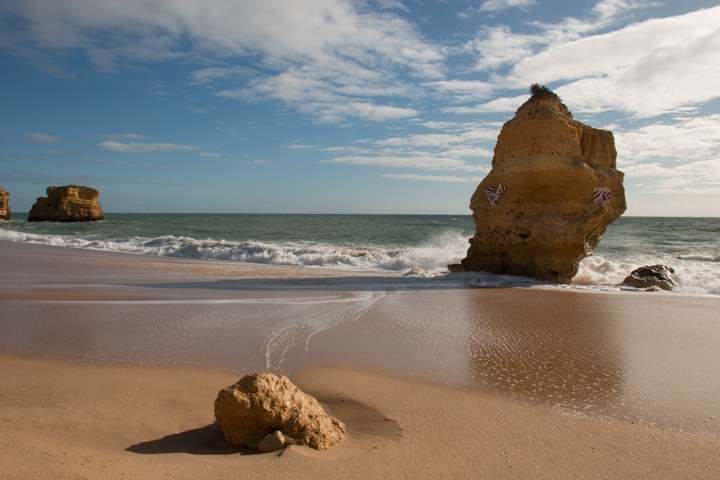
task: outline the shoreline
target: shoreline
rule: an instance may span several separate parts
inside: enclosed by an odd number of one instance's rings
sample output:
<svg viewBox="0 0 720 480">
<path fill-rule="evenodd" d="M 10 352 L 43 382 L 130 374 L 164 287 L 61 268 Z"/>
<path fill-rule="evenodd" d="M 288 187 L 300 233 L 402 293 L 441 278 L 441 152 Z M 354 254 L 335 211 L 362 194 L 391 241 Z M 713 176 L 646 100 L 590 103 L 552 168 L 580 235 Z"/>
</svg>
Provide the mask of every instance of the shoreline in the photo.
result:
<svg viewBox="0 0 720 480">
<path fill-rule="evenodd" d="M 59 478 L 137 475 L 141 468 L 154 469 L 141 477 L 210 478 L 229 468 L 250 468 L 249 478 L 292 475 L 306 479 L 343 470 L 351 479 L 382 475 L 389 468 L 402 478 L 434 471 L 437 478 L 484 476 L 504 478 L 589 476 L 589 471 L 603 477 L 710 478 L 720 467 L 712 452 L 720 447 L 720 379 L 718 299 L 669 294 L 578 291 L 530 288 L 480 288 L 391 274 L 212 262 L 0 241 L 0 257 L 4 270 L 0 292 L 0 367 L 3 371 L 0 434 L 9 440 L 0 449 L 9 471 L 24 479 L 54 470 L 61 455 L 68 457 Z M 263 370 L 283 373 L 316 396 L 351 427 L 351 441 L 325 454 L 294 446 L 278 456 L 223 453 L 213 433 L 212 402 L 218 391 L 245 374 Z M 25 464 L 16 457 L 24 450 L 34 451 Z M 101 459 L 102 467 L 82 461 L 83 456 Z M 193 451 L 161 451 L 177 444 Z M 78 437 L 78 424 L 88 437 Z M 142 444 L 143 453 L 129 449 Z M 123 431 L 116 440 L 112 428 Z"/>
<path fill-rule="evenodd" d="M 37 247 L 51 251 L 86 252 L 99 259 L 106 258 L 120 260 L 124 257 L 140 262 L 158 262 L 164 269 L 195 274 L 215 275 L 224 278 L 234 278 L 230 274 L 233 270 L 242 277 L 252 274 L 254 278 L 262 279 L 317 278 L 355 277 L 359 278 L 386 279 L 389 284 L 393 278 L 400 282 L 400 286 L 386 285 L 393 288 L 408 289 L 421 288 L 422 281 L 431 284 L 439 277 L 398 271 L 379 269 L 346 268 L 333 266 L 287 265 L 257 263 L 218 259 L 200 259 L 177 256 L 155 255 L 141 252 L 112 250 L 86 247 L 47 245 L 49 244 L 0 239 L 0 244 Z M 463 288 L 474 289 L 496 289 L 519 290 L 524 289 L 591 294 L 641 295 L 700 298 L 720 301 L 720 295 L 694 292 L 656 290 L 650 291 L 614 284 L 575 284 L 567 285 L 541 282 L 532 278 L 507 276 L 518 279 L 518 283 L 509 285 L 495 284 L 474 284 L 469 279 L 457 276 L 472 272 L 449 273 L 454 276 L 451 281 L 440 280 L 436 286 L 443 288 L 457 288 L 458 284 L 463 284 Z M 451 286 L 442 286 L 443 282 Z"/>
</svg>

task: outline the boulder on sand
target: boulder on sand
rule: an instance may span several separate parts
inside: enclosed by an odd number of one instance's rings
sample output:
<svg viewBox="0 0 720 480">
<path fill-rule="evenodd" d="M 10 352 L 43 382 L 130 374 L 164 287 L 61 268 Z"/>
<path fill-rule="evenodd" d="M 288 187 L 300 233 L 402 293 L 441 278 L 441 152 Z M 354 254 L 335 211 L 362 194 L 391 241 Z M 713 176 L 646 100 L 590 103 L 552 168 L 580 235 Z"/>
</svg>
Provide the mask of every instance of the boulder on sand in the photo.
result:
<svg viewBox="0 0 720 480">
<path fill-rule="evenodd" d="M 590 127 L 574 120 L 567 108 L 554 93 L 544 87 L 532 85 L 532 97 L 518 109 L 514 118 L 505 123 L 498 137 L 490 172 L 477 188 L 470 202 L 476 229 L 466 256 L 459 265 L 448 266 L 451 271 L 468 270 L 481 270 L 493 273 L 526 276 L 558 283 L 570 283 L 577 272 L 580 260 L 590 254 L 608 225 L 626 210 L 622 173 L 616 169 L 616 152 L 612 132 Z"/>
<path fill-rule="evenodd" d="M 346 437 L 344 423 L 326 414 L 315 398 L 302 392 L 286 376 L 266 373 L 245 376 L 235 384 L 222 389 L 218 394 L 214 404 L 215 417 L 220 422 L 225 439 L 231 445 L 266 451 L 277 449 L 290 444 L 304 445 L 320 450 L 324 450 L 338 444 Z"/>
<path fill-rule="evenodd" d="M 100 194 L 98 190 L 90 187 L 73 185 L 57 186 L 51 186 L 46 189 L 47 197 L 38 197 L 29 214 L 28 221 L 33 222 L 47 221 L 60 222 L 81 222 L 102 220 L 104 215 L 101 205 L 96 202 Z"/>
</svg>

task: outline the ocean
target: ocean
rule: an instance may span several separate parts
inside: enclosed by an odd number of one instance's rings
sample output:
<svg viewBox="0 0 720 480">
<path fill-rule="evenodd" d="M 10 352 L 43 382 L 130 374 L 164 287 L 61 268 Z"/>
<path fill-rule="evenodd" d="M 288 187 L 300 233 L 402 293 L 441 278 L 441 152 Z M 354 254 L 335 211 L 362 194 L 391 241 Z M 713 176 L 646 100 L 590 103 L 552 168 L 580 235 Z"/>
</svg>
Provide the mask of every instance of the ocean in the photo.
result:
<svg viewBox="0 0 720 480">
<path fill-rule="evenodd" d="M 465 255 L 469 238 L 475 233 L 471 215 L 216 214 L 109 214 L 101 222 L 79 223 L 28 223 L 26 214 L 13 214 L 11 221 L 0 221 L 0 239 L 61 246 L 211 260 L 308 267 L 393 271 L 416 276 L 436 277 L 448 275 L 446 265 L 459 262 Z M 676 293 L 708 295 L 720 295 L 720 218 L 622 217 L 608 227 L 592 256 L 583 260 L 572 286 L 562 288 L 613 290 L 633 290 L 619 285 L 632 270 L 643 265 L 663 264 L 675 268 Z M 466 275 L 466 281 L 483 286 L 548 286 L 544 283 L 524 278 L 473 272 Z"/>
</svg>

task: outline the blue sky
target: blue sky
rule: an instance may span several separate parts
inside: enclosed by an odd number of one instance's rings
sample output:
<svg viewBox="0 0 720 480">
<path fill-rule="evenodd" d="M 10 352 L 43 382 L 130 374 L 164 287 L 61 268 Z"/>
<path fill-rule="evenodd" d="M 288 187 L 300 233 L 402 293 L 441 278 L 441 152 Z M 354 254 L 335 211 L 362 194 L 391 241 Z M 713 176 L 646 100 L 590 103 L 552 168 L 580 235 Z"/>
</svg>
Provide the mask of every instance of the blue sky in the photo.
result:
<svg viewBox="0 0 720 480">
<path fill-rule="evenodd" d="M 442 1 L 388 0 L 18 0 L 0 3 L 0 186 L 10 191 L 12 211 L 26 212 L 49 185 L 80 184 L 98 188 L 105 212 L 414 213 L 469 214 L 469 197 L 489 170 L 499 129 L 528 97 L 529 84 L 542 83 L 555 91 L 579 121 L 614 132 L 629 208 L 625 215 L 720 216 L 720 8 L 715 0 L 654 1 L 650 0 L 551 1 L 535 0 Z"/>
</svg>

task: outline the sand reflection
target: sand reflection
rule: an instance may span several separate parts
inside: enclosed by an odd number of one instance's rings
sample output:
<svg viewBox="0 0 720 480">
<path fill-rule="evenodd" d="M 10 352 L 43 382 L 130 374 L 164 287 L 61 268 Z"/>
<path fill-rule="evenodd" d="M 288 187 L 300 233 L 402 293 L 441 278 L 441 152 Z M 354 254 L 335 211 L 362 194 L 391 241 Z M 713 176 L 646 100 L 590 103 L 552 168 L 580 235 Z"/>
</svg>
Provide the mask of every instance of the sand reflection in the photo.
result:
<svg viewBox="0 0 720 480">
<path fill-rule="evenodd" d="M 693 431 L 720 431 L 720 348 L 720 322 L 713 320 L 714 299 L 692 297 L 613 294 L 532 290 L 516 290 L 509 295 L 470 294 L 462 297 L 467 301 L 465 308 L 475 310 L 472 318 L 474 333 L 468 349 L 468 361 L 472 368 L 474 381 L 483 388 L 526 401 L 565 410 L 575 414 L 588 414 Z"/>
<path fill-rule="evenodd" d="M 624 367 L 623 354 L 616 342 L 612 328 L 604 319 L 615 314 L 603 301 L 603 296 L 567 293 L 559 296 L 552 292 L 517 290 L 510 295 L 468 295 L 463 298 L 469 303 L 464 307 L 476 313 L 472 317 L 473 336 L 468 346 L 469 362 L 473 370 L 473 377 L 476 383 L 488 389 L 531 402 L 588 413 L 607 412 L 620 408 L 624 402 Z"/>
</svg>

